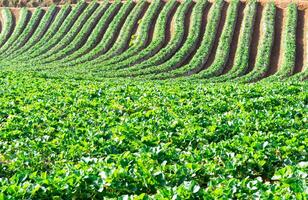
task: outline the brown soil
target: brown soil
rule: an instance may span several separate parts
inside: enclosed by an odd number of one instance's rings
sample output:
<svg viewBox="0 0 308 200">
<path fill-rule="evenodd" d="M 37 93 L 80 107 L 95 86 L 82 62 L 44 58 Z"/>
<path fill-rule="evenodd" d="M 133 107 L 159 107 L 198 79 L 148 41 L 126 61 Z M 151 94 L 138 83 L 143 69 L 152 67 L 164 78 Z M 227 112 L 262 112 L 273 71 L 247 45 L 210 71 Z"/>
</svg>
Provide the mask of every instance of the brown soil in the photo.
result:
<svg viewBox="0 0 308 200">
<path fill-rule="evenodd" d="M 130 38 L 137 33 L 139 25 L 138 23 L 140 19 L 141 20 L 143 18 L 146 12 L 147 11 L 150 4 L 148 3 L 146 3 L 146 4 L 143 8 L 141 13 L 137 20 L 135 21 L 134 26 L 130 34 L 129 38 Z M 124 48 L 119 51 L 122 52 L 128 49 L 129 48 L 129 44 L 130 40 L 128 40 Z"/>
<path fill-rule="evenodd" d="M 249 61 L 249 65 L 247 70 L 246 73 L 249 73 L 254 67 L 256 60 L 257 53 L 258 49 L 258 45 L 260 40 L 260 37 L 262 32 L 262 28 L 261 23 L 262 15 L 264 8 L 264 6 L 258 3 L 257 8 L 256 17 L 254 25 L 254 30 L 252 36 L 251 44 L 250 48 Z"/>
<path fill-rule="evenodd" d="M 174 31 L 173 28 L 174 24 L 175 16 L 174 16 L 176 11 L 177 11 L 179 5 L 180 5 L 177 1 L 176 5 L 172 11 L 170 15 L 170 18 L 169 16 L 167 20 L 166 29 L 165 42 L 163 46 L 163 47 L 167 45 L 171 38 L 171 34 L 172 36 Z"/>
<path fill-rule="evenodd" d="M 215 39 L 211 52 L 207 61 L 201 68 L 201 70 L 206 69 L 212 64 L 215 58 L 216 51 L 218 46 L 219 40 L 220 37 L 223 29 L 226 17 L 227 12 L 227 8 L 229 4 L 230 3 L 224 3 L 222 10 L 222 12 L 221 16 L 217 30 Z"/>
<path fill-rule="evenodd" d="M 48 6 L 52 4 L 56 4 L 60 6 L 67 3 L 75 4 L 78 2 L 75 0 L 46 0 L 40 1 L 36 0 L 27 0 L 19 1 L 15 2 L 15 1 L 10 0 L 8 1 L 0 1 L 0 7 L 24 7 L 22 6 L 31 7 L 36 7 L 41 6 L 39 7 L 44 7 Z M 285 8 L 289 2 L 296 2 L 300 9 L 304 10 L 302 9 L 308 8 L 308 1 L 306 0 L 257 0 L 262 4 L 264 4 L 270 1 L 274 1 L 277 6 L 281 8 Z M 99 4 L 103 2 L 103 0 L 98 0 Z M 246 2 L 248 0 L 241 0 L 242 2 Z M 86 0 L 87 2 L 91 2 L 91 0 Z M 114 0 L 110 0 L 109 2 L 114 2 Z M 148 2 L 154 1 L 152 0 L 148 0 Z M 184 0 L 179 0 L 177 1 L 181 2 Z M 211 0 L 209 1 L 213 2 L 216 0 Z M 164 2 L 169 1 L 167 0 L 163 0 Z M 122 0 L 123 3 L 126 0 Z M 133 0 L 137 2 L 139 0 Z M 231 0 L 225 0 L 229 2 Z M 198 0 L 193 0 L 196 1 Z"/>
<path fill-rule="evenodd" d="M 19 20 L 20 13 L 20 9 L 18 8 L 13 8 L 9 9 L 11 10 L 14 20 L 14 24 L 16 25 L 18 20 Z"/>
<path fill-rule="evenodd" d="M 204 10 L 203 13 L 201 24 L 200 36 L 199 37 L 197 40 L 195 48 L 193 48 L 193 50 L 190 55 L 186 58 L 182 64 L 183 65 L 185 65 L 189 63 L 194 56 L 198 49 L 201 43 L 205 32 L 206 24 L 208 19 L 208 15 L 210 8 L 213 5 L 210 3 L 207 5 L 206 5 Z"/>
<path fill-rule="evenodd" d="M 155 16 L 152 24 L 152 28 L 151 26 L 150 28 L 147 41 L 146 46 L 148 46 L 151 42 L 152 41 L 154 32 L 155 26 L 157 22 L 159 15 L 161 12 L 166 3 L 165 2 L 161 2 L 163 3 L 160 3 L 160 8 L 159 8 L 157 13 L 155 13 Z"/>
<path fill-rule="evenodd" d="M 278 70 L 281 65 L 281 59 L 283 55 L 283 49 L 281 48 L 282 38 L 282 34 L 284 29 L 285 19 L 285 12 L 286 10 L 281 9 L 283 8 L 276 7 L 275 25 L 274 36 L 274 40 L 272 49 L 271 54 L 269 68 L 265 75 L 265 77 L 267 77 L 274 74 Z"/>
<path fill-rule="evenodd" d="M 25 44 L 26 44 L 28 40 L 32 37 L 33 33 L 36 31 L 37 27 L 42 19 L 43 15 L 44 17 L 45 12 L 44 10 L 42 14 L 41 12 L 41 14 L 38 21 L 33 24 L 34 26 L 31 30 L 30 32 L 22 42 L 20 47 L 21 47 Z M 31 15 L 33 14 L 32 12 Z M 29 19 L 30 21 L 30 18 Z"/>
<path fill-rule="evenodd" d="M 111 48 L 118 37 L 118 36 L 120 32 L 121 31 L 117 31 L 116 33 L 115 31 L 111 39 L 112 40 L 109 40 L 107 45 L 108 47 L 93 57 L 94 58 L 96 58 L 100 56 L 106 52 Z M 118 25 L 117 24 L 116 30 L 121 30 L 124 24 L 126 19 L 130 12 L 133 8 L 135 5 L 136 7 L 135 3 L 134 5 L 129 8 L 129 9 L 125 14 Z M 108 25 L 107 26 L 108 28 Z"/>
<path fill-rule="evenodd" d="M 235 27 L 233 38 L 232 43 L 231 41 L 231 46 L 230 51 L 229 58 L 226 63 L 225 67 L 222 73 L 223 74 L 227 73 L 232 67 L 234 63 L 235 55 L 238 43 L 240 32 L 241 27 L 243 19 L 244 13 L 245 4 L 242 1 L 239 5 L 237 20 Z"/>
<path fill-rule="evenodd" d="M 305 20 L 306 22 L 305 15 L 305 11 L 303 10 L 299 10 L 298 13 L 298 17 L 296 33 L 296 60 L 295 64 L 294 73 L 298 73 L 298 72 L 302 71 L 303 66 L 304 62 L 304 47 L 305 39 L 304 35 L 305 29 Z M 307 30 L 307 27 L 306 28 Z"/>
</svg>

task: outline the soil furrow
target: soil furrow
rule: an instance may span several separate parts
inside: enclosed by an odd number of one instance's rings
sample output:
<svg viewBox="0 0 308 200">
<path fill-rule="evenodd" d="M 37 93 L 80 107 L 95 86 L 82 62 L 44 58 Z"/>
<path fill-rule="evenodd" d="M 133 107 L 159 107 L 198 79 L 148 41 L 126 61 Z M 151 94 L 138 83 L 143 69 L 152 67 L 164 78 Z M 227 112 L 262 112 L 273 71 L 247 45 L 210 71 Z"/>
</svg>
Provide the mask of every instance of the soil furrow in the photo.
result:
<svg viewBox="0 0 308 200">
<path fill-rule="evenodd" d="M 166 27 L 166 32 L 164 46 L 163 44 L 162 48 L 166 46 L 171 39 L 172 31 L 173 31 L 172 26 L 174 26 L 174 16 L 180 4 L 178 3 L 180 2 L 177 2 L 175 7 L 174 8 L 171 12 L 170 17 L 168 17 Z"/>
<path fill-rule="evenodd" d="M 163 8 L 166 4 L 166 2 L 165 1 L 161 1 L 160 6 L 157 13 L 155 13 L 155 15 L 154 19 L 152 23 L 152 27 L 149 29 L 148 36 L 146 44 L 146 46 L 150 45 L 151 41 L 152 43 L 154 33 L 155 27 L 158 21 L 159 15 L 161 12 Z"/>
<path fill-rule="evenodd" d="M 129 38 L 133 37 L 132 36 L 137 34 L 138 29 L 140 26 L 139 27 L 139 22 L 144 16 L 148 9 L 150 4 L 147 2 L 142 11 L 139 17 L 138 16 L 138 20 L 134 23 L 134 26 L 130 34 Z M 130 40 L 128 40 L 125 46 L 121 52 L 123 52 L 129 48 L 130 47 L 129 44 Z"/>
<path fill-rule="evenodd" d="M 249 65 L 247 70 L 245 74 L 246 74 L 253 70 L 256 60 L 256 59 L 258 48 L 259 43 L 260 41 L 261 43 L 260 38 L 262 31 L 261 21 L 263 10 L 264 10 L 264 6 L 259 3 L 258 2 L 257 7 L 256 17 L 254 25 L 254 30 L 252 36 L 250 49 L 249 60 Z"/>
<path fill-rule="evenodd" d="M 200 45 L 201 45 L 202 39 L 204 36 L 206 26 L 208 18 L 208 14 L 211 6 L 212 6 L 212 3 L 208 3 L 208 5 L 206 5 L 204 10 L 203 12 L 201 24 L 200 36 L 199 37 L 197 40 L 196 46 L 195 46 L 191 48 L 195 48 L 194 49 L 191 53 L 184 61 L 182 64 L 182 66 L 188 64 L 195 55 Z"/>
<path fill-rule="evenodd" d="M 216 52 L 220 38 L 225 22 L 227 11 L 229 4 L 230 3 L 225 2 L 222 7 L 222 11 L 221 16 L 217 30 L 217 31 L 214 43 L 208 59 L 206 63 L 202 66 L 200 71 L 205 70 L 212 64 L 215 59 Z"/>
<path fill-rule="evenodd" d="M 276 73 L 281 65 L 281 62 L 283 54 L 282 41 L 283 43 L 282 36 L 284 30 L 285 14 L 286 10 L 278 7 L 276 7 L 275 25 L 274 36 L 273 47 L 271 53 L 271 57 L 269 66 L 268 70 L 265 75 L 265 77 L 267 77 Z"/>
<path fill-rule="evenodd" d="M 241 27 L 243 20 L 245 4 L 242 2 L 239 3 L 239 4 L 237 20 L 235 27 L 233 38 L 233 41 L 232 39 L 229 55 L 229 57 L 227 61 L 223 71 L 222 74 L 224 74 L 228 72 L 233 66 L 235 57 L 236 49 L 237 49 L 240 32 Z"/>
</svg>

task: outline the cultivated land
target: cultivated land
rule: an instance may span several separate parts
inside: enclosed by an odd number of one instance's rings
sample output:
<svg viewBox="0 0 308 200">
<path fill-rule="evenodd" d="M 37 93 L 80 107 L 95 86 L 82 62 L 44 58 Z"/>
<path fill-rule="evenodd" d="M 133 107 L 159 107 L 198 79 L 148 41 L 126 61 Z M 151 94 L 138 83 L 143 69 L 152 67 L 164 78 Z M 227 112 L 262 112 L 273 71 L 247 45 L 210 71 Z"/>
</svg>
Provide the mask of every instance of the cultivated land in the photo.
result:
<svg viewBox="0 0 308 200">
<path fill-rule="evenodd" d="M 160 1 L 144 1 L 80 2 L 75 5 L 52 6 L 41 8 L 2 8 L 0 18 L 1 23 L 0 42 L 0 199 L 101 199 L 105 198 L 162 199 L 306 199 L 308 168 L 307 141 L 308 51 L 308 3 L 304 1 L 280 1 L 275 3 L 266 1 Z"/>
</svg>

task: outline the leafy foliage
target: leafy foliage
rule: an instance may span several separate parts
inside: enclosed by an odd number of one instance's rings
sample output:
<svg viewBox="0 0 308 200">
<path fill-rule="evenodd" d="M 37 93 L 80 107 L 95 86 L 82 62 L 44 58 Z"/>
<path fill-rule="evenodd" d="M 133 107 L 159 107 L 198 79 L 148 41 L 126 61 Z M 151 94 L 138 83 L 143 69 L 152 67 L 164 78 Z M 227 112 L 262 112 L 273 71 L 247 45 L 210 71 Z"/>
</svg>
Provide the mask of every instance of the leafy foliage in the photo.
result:
<svg viewBox="0 0 308 200">
<path fill-rule="evenodd" d="M 176 198 L 246 198 L 281 198 L 292 199 L 305 198 L 307 171 L 307 116 L 306 105 L 307 83 L 279 83 L 242 85 L 234 84 L 208 84 L 201 81 L 154 81 L 108 80 L 101 82 L 61 79 L 34 78 L 29 75 L 2 71 L 0 81 L 0 133 L 0 199 L 42 199 L 51 197 L 65 199 L 76 198 L 83 199 L 87 198 L 100 199 L 104 197 L 119 197 L 167 199 Z"/>
</svg>

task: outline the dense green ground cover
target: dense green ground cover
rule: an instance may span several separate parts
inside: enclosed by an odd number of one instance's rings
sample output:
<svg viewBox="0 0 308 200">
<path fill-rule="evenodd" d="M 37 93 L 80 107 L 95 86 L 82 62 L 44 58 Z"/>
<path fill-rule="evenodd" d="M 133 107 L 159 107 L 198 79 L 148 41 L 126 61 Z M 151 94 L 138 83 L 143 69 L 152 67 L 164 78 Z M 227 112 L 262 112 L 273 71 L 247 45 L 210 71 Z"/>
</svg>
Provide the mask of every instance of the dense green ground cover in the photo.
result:
<svg viewBox="0 0 308 200">
<path fill-rule="evenodd" d="M 307 82 L 263 83 L 245 85 L 231 83 L 219 84 L 210 84 L 192 80 L 182 81 L 169 81 L 105 80 L 100 82 L 81 80 L 35 78 L 28 74 L 17 74 L 13 72 L 0 72 L 0 199 L 44 199 L 53 197 L 55 199 L 88 198 L 99 199 L 103 197 L 134 197 L 138 199 L 154 198 L 159 199 L 186 199 L 190 198 L 217 199 L 237 198 L 244 199 L 305 199 L 307 195 Z"/>
</svg>

